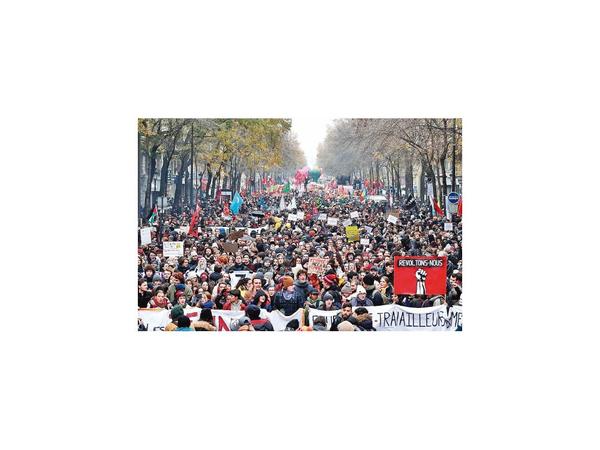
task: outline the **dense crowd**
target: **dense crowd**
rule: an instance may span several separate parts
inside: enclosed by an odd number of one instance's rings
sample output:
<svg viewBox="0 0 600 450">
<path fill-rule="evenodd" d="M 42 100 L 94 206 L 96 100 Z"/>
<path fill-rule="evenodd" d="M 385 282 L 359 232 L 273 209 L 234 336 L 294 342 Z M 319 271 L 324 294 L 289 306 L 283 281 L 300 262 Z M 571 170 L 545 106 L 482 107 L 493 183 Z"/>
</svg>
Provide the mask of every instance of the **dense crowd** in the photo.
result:
<svg viewBox="0 0 600 450">
<path fill-rule="evenodd" d="M 284 194 L 286 205 L 295 197 L 296 209 L 279 211 L 281 197 L 264 195 L 246 197 L 237 215 L 228 214 L 228 202 L 210 199 L 199 201 L 198 237 L 190 237 L 187 231 L 193 211 L 188 209 L 175 214 L 160 214 L 152 234 L 152 243 L 138 247 L 138 308 L 169 308 L 171 321 L 165 329 L 180 331 L 215 331 L 213 310 L 245 311 L 244 317 L 239 322 L 238 331 L 273 331 L 268 319 L 260 318 L 261 309 L 269 311 L 280 310 L 286 317 L 303 308 L 305 320 L 291 320 L 286 330 L 325 330 L 325 325 L 319 317 L 312 326 L 308 326 L 308 309 L 313 308 L 326 311 L 340 310 L 331 327 L 332 331 L 374 331 L 371 317 L 365 307 L 392 304 L 417 308 L 445 304 L 449 307 L 461 304 L 462 282 L 462 225 L 460 217 L 453 216 L 453 231 L 444 231 L 445 217 L 433 215 L 429 204 L 403 199 L 390 206 L 387 202 L 369 200 L 357 195 L 340 196 L 338 192 L 320 191 Z M 407 256 L 447 256 L 447 291 L 445 296 L 399 295 L 394 293 L 394 255 Z M 184 241 L 184 255 L 179 258 L 162 256 L 162 241 Z M 360 238 L 369 238 L 369 245 L 348 241 L 343 221 L 349 219 L 359 228 Z M 309 257 L 327 258 L 328 262 L 324 274 L 307 273 Z M 202 308 L 198 321 L 191 321 L 184 313 L 190 307 Z M 339 219 L 337 226 L 330 226 L 318 217 L 322 213 Z M 304 211 L 304 219 L 288 222 L 287 215 L 299 211 Z M 389 213 L 399 218 L 395 224 L 387 220 Z M 238 279 L 233 274 L 246 271 L 247 276 Z M 359 211 L 359 218 L 349 218 L 352 211 Z"/>
</svg>

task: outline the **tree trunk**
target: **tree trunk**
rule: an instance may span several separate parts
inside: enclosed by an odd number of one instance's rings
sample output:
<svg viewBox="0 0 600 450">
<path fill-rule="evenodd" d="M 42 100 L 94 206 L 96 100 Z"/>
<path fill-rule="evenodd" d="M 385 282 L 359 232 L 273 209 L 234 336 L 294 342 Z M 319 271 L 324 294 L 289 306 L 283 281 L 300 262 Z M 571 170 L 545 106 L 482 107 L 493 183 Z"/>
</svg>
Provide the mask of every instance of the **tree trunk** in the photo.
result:
<svg viewBox="0 0 600 450">
<path fill-rule="evenodd" d="M 405 159 L 406 164 L 405 173 L 405 186 L 406 194 L 412 194 L 414 197 L 414 186 L 413 184 L 414 176 L 412 158 L 411 153 L 407 153 Z"/>
<path fill-rule="evenodd" d="M 177 174 L 175 178 L 175 188 L 174 203 L 174 207 L 177 211 L 181 211 L 182 190 L 183 186 L 182 181 L 185 174 L 185 168 L 187 164 L 188 155 L 182 155 L 179 172 Z"/>
<path fill-rule="evenodd" d="M 148 171 L 148 178 L 147 178 L 145 195 L 144 204 L 144 211 L 143 213 L 144 217 L 147 217 L 153 205 L 151 204 L 152 184 L 153 179 L 155 174 L 156 164 L 156 156 L 154 152 L 149 155 L 148 162 L 149 166 Z"/>
<path fill-rule="evenodd" d="M 457 138 L 456 129 L 456 119 L 453 119 L 453 140 L 452 163 L 452 170 L 451 177 L 452 191 L 456 193 L 456 142 Z"/>
</svg>

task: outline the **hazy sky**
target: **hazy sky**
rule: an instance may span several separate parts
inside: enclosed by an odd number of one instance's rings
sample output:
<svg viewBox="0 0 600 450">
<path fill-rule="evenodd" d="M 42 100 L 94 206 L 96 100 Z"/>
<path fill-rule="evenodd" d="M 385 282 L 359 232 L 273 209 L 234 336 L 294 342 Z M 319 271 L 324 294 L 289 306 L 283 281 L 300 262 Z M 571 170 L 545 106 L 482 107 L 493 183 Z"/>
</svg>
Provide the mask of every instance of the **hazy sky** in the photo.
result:
<svg viewBox="0 0 600 450">
<path fill-rule="evenodd" d="M 328 118 L 310 118 L 304 117 L 296 118 L 292 117 L 292 131 L 297 135 L 300 146 L 306 156 L 308 166 L 312 168 L 316 166 L 317 152 L 317 145 L 325 139 L 327 129 L 327 125 L 330 125 L 334 119 Z"/>
</svg>

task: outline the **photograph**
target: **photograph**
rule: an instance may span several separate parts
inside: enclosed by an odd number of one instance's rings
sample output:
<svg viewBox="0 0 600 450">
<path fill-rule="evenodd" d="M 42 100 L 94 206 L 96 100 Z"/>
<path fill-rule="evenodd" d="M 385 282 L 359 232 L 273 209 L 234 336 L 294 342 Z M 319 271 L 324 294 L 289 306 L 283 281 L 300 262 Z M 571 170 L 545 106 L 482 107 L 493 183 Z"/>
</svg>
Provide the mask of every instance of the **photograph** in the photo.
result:
<svg viewBox="0 0 600 450">
<path fill-rule="evenodd" d="M 462 331 L 462 295 L 463 273 L 462 248 L 462 118 L 402 119 L 376 118 L 327 119 L 307 118 L 265 119 L 261 118 L 225 119 L 140 118 L 138 122 L 137 235 L 138 271 L 138 331 Z"/>
</svg>

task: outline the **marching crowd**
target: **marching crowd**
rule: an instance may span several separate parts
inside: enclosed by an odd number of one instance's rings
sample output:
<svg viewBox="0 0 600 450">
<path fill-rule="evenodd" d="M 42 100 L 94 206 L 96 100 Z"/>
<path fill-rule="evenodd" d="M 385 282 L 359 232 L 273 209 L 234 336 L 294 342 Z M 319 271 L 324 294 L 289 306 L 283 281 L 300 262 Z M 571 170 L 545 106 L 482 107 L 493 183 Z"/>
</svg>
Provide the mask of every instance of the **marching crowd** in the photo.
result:
<svg viewBox="0 0 600 450">
<path fill-rule="evenodd" d="M 340 311 L 334 318 L 331 331 L 374 331 L 371 315 L 365 307 L 392 304 L 417 308 L 445 304 L 449 307 L 461 304 L 462 282 L 462 218 L 453 215 L 453 231 L 444 231 L 445 217 L 433 214 L 429 204 L 422 204 L 411 198 L 392 205 L 355 195 L 341 196 L 336 192 L 318 191 L 289 194 L 284 198 L 289 202 L 294 196 L 296 209 L 289 211 L 279 211 L 280 198 L 266 195 L 246 196 L 237 215 L 230 214 L 227 202 L 212 199 L 199 201 L 197 218 L 198 236 L 189 236 L 189 225 L 194 211 L 185 210 L 177 214 L 161 214 L 154 224 L 151 243 L 138 247 L 138 308 L 160 308 L 170 310 L 170 321 L 164 331 L 215 331 L 214 310 L 244 311 L 244 316 L 238 322 L 237 331 L 273 331 L 272 323 L 261 317 L 261 310 L 280 311 L 287 317 L 303 309 L 302 319 L 288 322 L 285 330 L 318 331 L 327 329 L 323 317 L 317 317 L 312 325 L 308 325 L 308 310 Z M 399 295 L 394 293 L 394 261 L 395 256 L 447 256 L 447 291 L 445 296 Z M 183 257 L 165 257 L 162 253 L 163 241 L 183 241 Z M 307 273 L 310 257 L 327 258 L 324 274 Z M 346 219 L 359 228 L 360 239 L 349 242 L 343 223 Z M 199 320 L 191 321 L 184 312 L 191 307 L 201 308 Z M 329 225 L 318 216 L 323 213 L 338 218 L 337 226 Z M 298 211 L 304 211 L 304 219 L 288 222 L 287 215 Z M 395 224 L 387 220 L 390 213 L 398 218 Z M 138 330 L 145 330 L 144 323 L 138 318 Z M 360 217 L 349 217 L 356 210 Z"/>
</svg>

